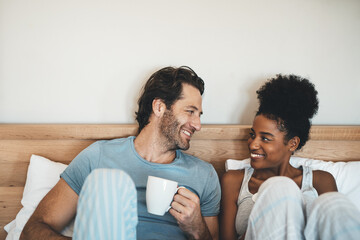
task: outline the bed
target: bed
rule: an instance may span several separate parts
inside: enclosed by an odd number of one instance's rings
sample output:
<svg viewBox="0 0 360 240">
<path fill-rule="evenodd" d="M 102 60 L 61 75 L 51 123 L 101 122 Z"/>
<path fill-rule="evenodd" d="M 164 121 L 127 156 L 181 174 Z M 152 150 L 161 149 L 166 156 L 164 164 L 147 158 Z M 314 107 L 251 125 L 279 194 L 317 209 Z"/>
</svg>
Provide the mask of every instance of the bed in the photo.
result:
<svg viewBox="0 0 360 240">
<path fill-rule="evenodd" d="M 44 171 L 57 181 L 59 174 L 34 166 L 29 169 L 29 163 L 32 156 L 39 156 L 48 159 L 51 163 L 57 162 L 60 169 L 66 167 L 79 152 L 95 141 L 101 139 L 110 139 L 129 136 L 136 134 L 136 125 L 127 125 L 123 124 L 115 125 L 81 124 L 35 124 L 31 125 L 17 124 L 0 124 L 0 202 L 1 206 L 0 219 L 0 239 L 6 239 L 7 233 L 3 227 L 12 221 L 12 228 L 17 221 L 13 221 L 23 207 L 25 200 L 23 196 L 25 184 L 30 185 L 30 179 L 27 179 L 28 172 L 38 177 Z M 328 170 L 336 175 L 340 172 L 347 181 L 352 183 L 351 188 L 341 180 L 348 192 L 353 193 L 355 199 L 360 196 L 360 180 L 354 181 L 352 174 L 360 172 L 360 132 L 360 126 L 313 126 L 311 130 L 311 138 L 304 148 L 295 155 L 299 161 L 307 161 L 314 165 L 318 164 L 318 168 Z M 212 164 L 220 177 L 229 168 L 240 168 L 245 161 L 237 161 L 248 158 L 247 140 L 250 126 L 246 125 L 203 125 L 202 130 L 194 135 L 188 153 L 196 156 Z M 314 159 L 322 160 L 317 163 Z M 33 193 L 26 191 L 28 195 Z M 348 170 L 353 172 L 348 174 Z M 355 164 L 349 165 L 350 162 Z"/>
</svg>

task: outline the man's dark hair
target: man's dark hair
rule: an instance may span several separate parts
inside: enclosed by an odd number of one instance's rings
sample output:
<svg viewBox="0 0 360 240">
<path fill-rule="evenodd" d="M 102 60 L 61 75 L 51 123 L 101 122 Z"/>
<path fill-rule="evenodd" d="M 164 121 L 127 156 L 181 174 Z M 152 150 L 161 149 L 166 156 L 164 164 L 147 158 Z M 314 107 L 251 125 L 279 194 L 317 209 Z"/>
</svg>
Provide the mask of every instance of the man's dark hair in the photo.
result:
<svg viewBox="0 0 360 240">
<path fill-rule="evenodd" d="M 170 110 L 172 105 L 179 99 L 182 92 L 182 88 L 183 84 L 188 84 L 198 89 L 202 95 L 204 91 L 204 82 L 190 67 L 182 66 L 178 68 L 170 67 L 166 67 L 159 70 L 150 76 L 150 77 L 143 88 L 142 93 L 138 101 L 138 105 L 139 107 L 136 113 L 136 119 L 139 125 L 138 134 L 149 123 L 149 119 L 152 112 L 152 103 L 154 99 L 159 99 L 163 100 L 168 110 Z"/>
<path fill-rule="evenodd" d="M 300 141 L 297 150 L 301 149 L 305 144 L 309 138 L 309 134 L 311 125 L 311 119 L 317 112 L 319 103 L 314 84 L 307 79 L 294 75 L 277 75 L 276 77 L 271 79 L 262 86 L 257 92 L 260 105 L 256 115 L 263 115 L 269 119 L 277 121 L 278 129 L 285 133 L 285 144 L 291 139 L 296 136 L 300 137 Z"/>
</svg>

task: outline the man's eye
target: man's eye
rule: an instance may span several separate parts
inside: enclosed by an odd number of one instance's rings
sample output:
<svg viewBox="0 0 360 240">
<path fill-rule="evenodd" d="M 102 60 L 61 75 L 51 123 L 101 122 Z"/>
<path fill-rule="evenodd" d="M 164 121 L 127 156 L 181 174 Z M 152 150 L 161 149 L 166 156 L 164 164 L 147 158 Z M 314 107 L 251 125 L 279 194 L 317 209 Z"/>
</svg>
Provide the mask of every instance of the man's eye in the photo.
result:
<svg viewBox="0 0 360 240">
<path fill-rule="evenodd" d="M 188 113 L 193 114 L 194 114 L 194 111 L 192 110 L 187 110 Z"/>
<path fill-rule="evenodd" d="M 255 135 L 254 133 L 249 133 L 249 137 L 253 139 L 254 139 Z"/>
</svg>

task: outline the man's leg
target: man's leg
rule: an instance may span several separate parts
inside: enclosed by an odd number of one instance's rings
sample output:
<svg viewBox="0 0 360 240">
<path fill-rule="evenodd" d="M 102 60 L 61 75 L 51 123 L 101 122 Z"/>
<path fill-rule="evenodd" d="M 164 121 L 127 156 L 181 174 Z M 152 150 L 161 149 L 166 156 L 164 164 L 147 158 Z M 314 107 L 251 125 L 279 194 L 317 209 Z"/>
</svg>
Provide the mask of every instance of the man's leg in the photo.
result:
<svg viewBox="0 0 360 240">
<path fill-rule="evenodd" d="M 294 181 L 286 177 L 273 177 L 265 181 L 261 186 L 260 186 L 254 206 L 249 217 L 248 226 L 245 239 L 304 239 L 303 230 L 305 225 L 304 218 L 304 206 L 301 191 Z"/>
<path fill-rule="evenodd" d="M 349 240 L 354 239 L 360 239 L 360 212 L 346 196 L 337 192 L 330 192 L 321 195 L 315 200 L 310 209 L 308 215 L 309 216 L 305 230 L 305 235 L 306 239 L 340 239 L 345 239 Z"/>
<path fill-rule="evenodd" d="M 77 210 L 77 215 L 75 221 L 73 238 L 82 240 L 95 239 L 93 240 L 106 239 L 121 239 L 125 240 L 132 239 L 136 239 L 136 226 L 138 221 L 137 214 L 137 197 L 135 185 L 130 177 L 123 171 L 115 169 L 96 169 L 86 179 L 83 187 L 79 196 L 79 200 Z"/>
</svg>

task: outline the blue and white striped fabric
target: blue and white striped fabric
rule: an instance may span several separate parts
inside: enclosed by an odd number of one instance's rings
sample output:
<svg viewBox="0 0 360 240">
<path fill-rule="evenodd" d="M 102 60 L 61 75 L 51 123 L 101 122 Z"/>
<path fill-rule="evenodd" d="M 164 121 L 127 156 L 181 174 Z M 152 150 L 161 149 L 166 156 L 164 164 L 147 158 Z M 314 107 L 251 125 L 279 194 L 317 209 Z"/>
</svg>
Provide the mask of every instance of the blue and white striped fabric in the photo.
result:
<svg viewBox="0 0 360 240">
<path fill-rule="evenodd" d="M 126 240 L 136 239 L 136 227 L 138 222 L 137 211 L 137 196 L 135 186 L 131 178 L 123 171 L 116 169 L 95 169 L 86 179 L 84 185 L 80 193 L 77 211 L 77 215 L 75 221 L 73 239 L 86 240 L 109 240 L 113 239 Z"/>
<path fill-rule="evenodd" d="M 304 239 L 303 232 L 305 225 L 305 219 L 304 204 L 302 199 L 301 192 L 299 188 L 294 181 L 286 177 L 272 177 L 262 183 L 257 193 L 252 199 L 256 201 L 249 217 L 245 239 L 250 240 L 259 239 L 263 240 L 282 239 L 294 239 L 299 240 Z"/>
<path fill-rule="evenodd" d="M 348 199 L 345 195 L 338 192 L 331 192 L 320 195 L 314 202 L 310 211 L 307 225 L 305 231 L 305 239 L 321 239 L 338 240 L 342 239 L 351 240 L 356 240 L 360 239 L 360 213 L 354 204 L 348 200 Z"/>
<path fill-rule="evenodd" d="M 254 206 L 250 214 L 245 239 L 259 239 L 263 240 L 270 239 L 299 239 L 318 240 L 316 239 L 337 240 L 348 239 L 352 240 L 359 239 L 360 235 L 360 213 L 354 204 L 343 194 L 336 192 L 331 192 L 320 195 L 312 204 L 310 208 L 306 208 L 300 189 L 292 179 L 285 177 L 272 177 L 265 181 L 260 187 L 256 197 Z"/>
</svg>

